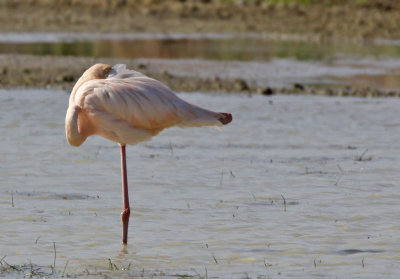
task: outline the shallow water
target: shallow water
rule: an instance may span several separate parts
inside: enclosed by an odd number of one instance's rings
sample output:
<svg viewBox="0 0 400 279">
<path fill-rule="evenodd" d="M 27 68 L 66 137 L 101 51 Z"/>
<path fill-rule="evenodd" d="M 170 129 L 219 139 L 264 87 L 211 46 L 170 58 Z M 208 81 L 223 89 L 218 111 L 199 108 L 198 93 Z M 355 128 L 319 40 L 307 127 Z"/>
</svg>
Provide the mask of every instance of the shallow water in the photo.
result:
<svg viewBox="0 0 400 279">
<path fill-rule="evenodd" d="M 121 274 L 192 275 L 225 278 L 267 277 L 292 278 L 399 278 L 400 225 L 396 217 L 399 211 L 400 122 L 396 116 L 400 105 L 399 99 L 368 99 L 301 96 L 258 96 L 198 94 L 179 94 L 182 98 L 215 110 L 232 112 L 235 120 L 221 132 L 213 128 L 171 129 L 165 131 L 151 141 L 127 148 L 130 195 L 132 207 L 128 246 L 123 250 L 121 243 L 121 188 L 119 149 L 117 145 L 98 137 L 89 138 L 80 148 L 69 147 L 64 136 L 64 115 L 69 95 L 61 91 L 16 89 L 0 91 L 0 255 L 10 264 L 29 262 L 40 265 L 52 265 L 54 258 L 53 241 L 56 247 L 56 269 L 62 270 L 68 260 L 67 274 L 108 270 L 109 258 L 120 268 L 131 264 L 130 271 L 109 272 L 108 276 L 119 278 Z"/>
<path fill-rule="evenodd" d="M 335 59 L 337 54 L 345 54 L 350 56 L 363 57 L 369 56 L 376 57 L 387 56 L 394 58 L 400 58 L 400 43 L 396 41 L 390 41 L 378 40 L 361 43 L 337 41 L 323 43 L 300 36 L 275 36 L 268 34 L 242 33 L 238 34 L 196 33 L 190 34 L 168 33 L 54 33 L 0 33 L 0 53 L 47 55 L 105 57 L 132 58 L 156 58 L 173 59 L 194 58 L 235 61 L 249 61 L 254 60 L 265 61 L 272 57 L 287 58 L 294 58 L 298 60 L 326 60 Z"/>
</svg>

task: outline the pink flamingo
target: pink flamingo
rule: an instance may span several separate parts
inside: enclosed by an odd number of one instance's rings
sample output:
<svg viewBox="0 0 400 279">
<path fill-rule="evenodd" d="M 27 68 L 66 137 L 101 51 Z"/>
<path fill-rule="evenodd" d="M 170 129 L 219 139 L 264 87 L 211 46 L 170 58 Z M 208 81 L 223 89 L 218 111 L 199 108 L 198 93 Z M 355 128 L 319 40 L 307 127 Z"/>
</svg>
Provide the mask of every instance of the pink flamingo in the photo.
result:
<svg viewBox="0 0 400 279">
<path fill-rule="evenodd" d="M 105 64 L 95 64 L 83 73 L 75 85 L 71 93 L 65 122 L 66 136 L 70 146 L 80 146 L 90 135 L 98 135 L 120 144 L 123 200 L 123 209 L 121 214 L 122 224 L 122 242 L 126 245 L 128 234 L 128 225 L 130 213 L 127 178 L 125 144 L 133 145 L 150 139 L 166 128 L 174 126 L 185 127 L 226 125 L 232 121 L 232 115 L 228 113 L 218 113 L 204 109 L 184 101 L 175 95 L 170 89 L 160 82 L 135 71 L 126 69 L 125 65 L 120 64 L 113 67 Z"/>
</svg>

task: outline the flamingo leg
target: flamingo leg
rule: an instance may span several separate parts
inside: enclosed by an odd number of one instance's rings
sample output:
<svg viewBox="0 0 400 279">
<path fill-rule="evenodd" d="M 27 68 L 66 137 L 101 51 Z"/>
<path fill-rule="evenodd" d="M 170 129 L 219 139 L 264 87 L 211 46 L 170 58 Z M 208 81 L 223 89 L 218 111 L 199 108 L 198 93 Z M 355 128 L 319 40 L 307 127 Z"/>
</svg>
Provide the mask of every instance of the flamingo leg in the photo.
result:
<svg viewBox="0 0 400 279">
<path fill-rule="evenodd" d="M 130 214 L 129 200 L 128 185 L 127 179 L 126 158 L 126 150 L 125 152 L 126 146 L 124 145 L 120 145 L 121 157 L 121 163 L 122 183 L 123 205 L 122 211 L 121 214 L 122 224 L 123 228 L 122 239 L 123 244 L 127 244 L 128 232 L 128 226 Z"/>
</svg>

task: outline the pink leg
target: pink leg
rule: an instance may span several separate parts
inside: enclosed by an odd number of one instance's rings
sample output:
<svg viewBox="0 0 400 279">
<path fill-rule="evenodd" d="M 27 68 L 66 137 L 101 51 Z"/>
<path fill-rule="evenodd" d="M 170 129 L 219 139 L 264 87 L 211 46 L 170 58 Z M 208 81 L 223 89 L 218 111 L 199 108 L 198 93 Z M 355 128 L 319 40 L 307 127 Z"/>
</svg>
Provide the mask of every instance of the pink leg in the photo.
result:
<svg viewBox="0 0 400 279">
<path fill-rule="evenodd" d="M 130 214 L 129 200 L 128 189 L 127 175 L 126 164 L 126 158 L 125 145 L 121 145 L 120 147 L 121 153 L 121 163 L 122 181 L 123 203 L 123 209 L 121 213 L 121 215 L 123 230 L 122 240 L 123 244 L 127 244 L 128 232 L 128 226 Z"/>
</svg>

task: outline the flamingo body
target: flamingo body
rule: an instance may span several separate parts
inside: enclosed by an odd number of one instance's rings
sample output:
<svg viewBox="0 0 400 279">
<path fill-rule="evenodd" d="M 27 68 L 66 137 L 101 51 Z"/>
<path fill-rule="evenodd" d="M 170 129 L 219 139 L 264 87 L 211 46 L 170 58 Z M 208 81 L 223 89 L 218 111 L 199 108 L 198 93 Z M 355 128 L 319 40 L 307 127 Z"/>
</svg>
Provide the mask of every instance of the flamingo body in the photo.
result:
<svg viewBox="0 0 400 279">
<path fill-rule="evenodd" d="M 105 64 L 96 64 L 84 72 L 75 85 L 71 93 L 65 122 L 66 136 L 69 143 L 74 146 L 80 146 L 90 135 L 98 135 L 120 144 L 121 148 L 121 163 L 123 183 L 123 210 L 121 214 L 123 226 L 123 243 L 127 244 L 127 234 L 130 211 L 129 204 L 127 180 L 125 148 L 126 144 L 133 145 L 150 139 L 166 128 L 174 126 L 184 127 L 207 126 L 216 126 L 228 124 L 233 120 L 230 113 L 219 113 L 204 109 L 183 100 L 176 96 L 174 92 L 160 82 L 135 71 L 126 69 L 125 65 L 119 64 L 112 68 Z"/>
<path fill-rule="evenodd" d="M 164 129 L 174 126 L 184 127 L 197 126 L 217 126 L 223 124 L 222 120 L 230 117 L 225 114 L 213 112 L 191 104 L 179 98 L 167 87 L 158 81 L 131 70 L 125 69 L 124 65 L 118 65 L 115 68 L 116 74 L 110 74 L 106 79 L 93 79 L 86 81 L 72 92 L 68 110 L 78 113 L 77 122 L 79 132 L 85 140 L 90 135 L 96 134 L 123 145 L 128 144 L 133 145 L 148 140 Z M 67 132 L 67 139 L 73 145 L 81 145 L 75 143 L 73 138 L 69 137 Z"/>
</svg>

